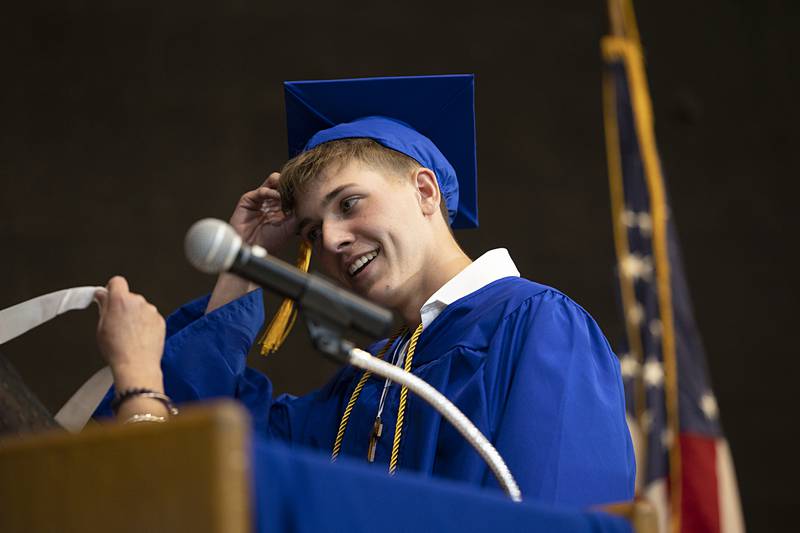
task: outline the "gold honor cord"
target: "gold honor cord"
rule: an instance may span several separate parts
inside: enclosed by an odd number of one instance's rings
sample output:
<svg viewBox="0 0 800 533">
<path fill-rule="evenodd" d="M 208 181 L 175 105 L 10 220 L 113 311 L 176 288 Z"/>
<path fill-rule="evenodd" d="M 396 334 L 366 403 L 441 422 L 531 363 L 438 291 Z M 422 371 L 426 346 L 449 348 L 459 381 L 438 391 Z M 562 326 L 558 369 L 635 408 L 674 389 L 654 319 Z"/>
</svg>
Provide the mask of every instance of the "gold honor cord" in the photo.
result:
<svg viewBox="0 0 800 533">
<path fill-rule="evenodd" d="M 389 472 L 392 476 L 396 471 L 399 459 L 399 450 L 402 434 L 403 425 L 408 393 L 407 387 L 404 384 L 401 389 L 399 404 L 394 437 L 389 468 Z M 405 359 L 404 368 L 405 372 L 411 372 L 412 361 L 416 346 L 418 340 L 423 328 L 421 323 L 416 329 L 409 343 L 408 352 Z"/>
<path fill-rule="evenodd" d="M 371 375 L 370 371 L 365 371 L 355 388 L 353 392 L 340 422 L 332 453 L 332 461 L 336 460 L 340 452 L 343 438 L 349 419 L 350 415 L 364 385 Z M 406 386 L 402 386 L 401 391 L 394 437 L 389 468 L 390 475 L 396 472 L 399 460 L 399 451 L 402 435 L 402 430 L 407 402 L 408 391 Z M 404 364 L 404 370 L 410 372 L 417 343 L 423 328 L 421 323 L 416 329 L 410 340 L 408 350 Z M 403 328 L 388 339 L 386 343 L 375 357 L 382 358 L 393 344 L 407 329 Z"/>
<path fill-rule="evenodd" d="M 350 415 L 364 385 L 372 373 L 368 371 L 365 371 L 356 386 L 344 411 L 338 430 L 333 448 L 331 460 L 335 462 L 340 452 L 344 434 L 349 420 Z M 385 354 L 397 339 L 401 335 L 407 330 L 402 328 L 390 337 L 375 357 L 383 358 Z"/>
</svg>

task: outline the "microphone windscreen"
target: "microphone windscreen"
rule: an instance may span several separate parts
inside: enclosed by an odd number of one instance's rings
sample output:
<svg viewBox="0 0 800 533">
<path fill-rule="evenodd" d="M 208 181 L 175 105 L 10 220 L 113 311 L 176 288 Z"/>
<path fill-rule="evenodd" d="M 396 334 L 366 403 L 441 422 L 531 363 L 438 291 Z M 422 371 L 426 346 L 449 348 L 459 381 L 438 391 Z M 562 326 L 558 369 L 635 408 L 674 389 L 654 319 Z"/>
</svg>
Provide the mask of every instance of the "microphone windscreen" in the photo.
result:
<svg viewBox="0 0 800 533">
<path fill-rule="evenodd" d="M 240 237 L 230 225 L 218 219 L 208 218 L 198 221 L 191 226 L 186 235 L 184 244 L 186 257 L 191 264 L 200 271 L 211 274 L 226 271 L 232 266 L 237 254 L 241 250 L 242 242 Z"/>
</svg>

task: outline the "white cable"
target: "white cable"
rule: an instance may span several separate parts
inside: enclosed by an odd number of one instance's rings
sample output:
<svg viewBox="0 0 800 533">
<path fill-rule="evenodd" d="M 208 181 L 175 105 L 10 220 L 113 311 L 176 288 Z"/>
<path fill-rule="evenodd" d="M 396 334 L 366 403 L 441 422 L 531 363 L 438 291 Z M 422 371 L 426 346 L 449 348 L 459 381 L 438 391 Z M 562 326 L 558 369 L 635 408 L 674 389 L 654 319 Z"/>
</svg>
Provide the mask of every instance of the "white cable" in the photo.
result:
<svg viewBox="0 0 800 533">
<path fill-rule="evenodd" d="M 349 351 L 349 364 L 389 379 L 406 387 L 433 407 L 458 430 L 488 464 L 501 486 L 513 501 L 518 502 L 522 501 L 521 492 L 508 467 L 498 452 L 488 440 L 457 407 L 438 391 L 423 380 L 360 349 L 354 348 Z"/>
</svg>

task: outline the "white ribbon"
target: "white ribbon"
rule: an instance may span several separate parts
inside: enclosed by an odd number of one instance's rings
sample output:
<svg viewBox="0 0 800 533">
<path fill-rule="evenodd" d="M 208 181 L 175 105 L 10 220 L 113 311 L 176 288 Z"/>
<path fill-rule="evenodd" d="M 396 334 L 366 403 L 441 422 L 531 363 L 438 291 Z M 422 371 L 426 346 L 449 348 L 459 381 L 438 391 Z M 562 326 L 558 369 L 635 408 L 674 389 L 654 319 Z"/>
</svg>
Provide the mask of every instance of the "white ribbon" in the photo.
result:
<svg viewBox="0 0 800 533">
<path fill-rule="evenodd" d="M 113 383 L 113 378 L 110 367 L 105 366 L 90 377 L 72 396 L 62 407 L 54 417 L 56 421 L 69 431 L 74 432 L 80 432 L 85 426 Z"/>
<path fill-rule="evenodd" d="M 94 300 L 95 292 L 107 290 L 103 287 L 86 286 L 62 290 L 40 296 L 5 309 L 0 310 L 0 344 L 3 344 L 48 321 L 65 312 L 89 307 Z M 113 382 L 109 367 L 105 367 L 93 375 L 64 405 L 55 416 L 55 420 L 69 431 L 78 432 L 85 426 L 94 411 Z"/>
</svg>

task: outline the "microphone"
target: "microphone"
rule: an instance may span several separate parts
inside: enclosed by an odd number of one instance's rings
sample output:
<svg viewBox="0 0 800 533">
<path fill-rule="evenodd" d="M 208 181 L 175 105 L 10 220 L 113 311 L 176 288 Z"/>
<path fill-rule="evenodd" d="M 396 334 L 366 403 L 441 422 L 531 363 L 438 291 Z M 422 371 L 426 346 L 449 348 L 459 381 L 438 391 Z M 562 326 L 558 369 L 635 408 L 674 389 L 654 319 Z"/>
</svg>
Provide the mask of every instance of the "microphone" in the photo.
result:
<svg viewBox="0 0 800 533">
<path fill-rule="evenodd" d="M 391 312 L 339 287 L 317 275 L 306 273 L 287 263 L 270 255 L 263 247 L 244 244 L 241 238 L 229 224 L 213 218 L 207 218 L 194 223 L 186 234 L 184 245 L 187 258 L 194 267 L 203 272 L 211 274 L 223 272 L 230 272 L 290 299 L 297 301 L 299 305 L 313 316 L 344 329 L 351 329 L 372 338 L 384 338 L 393 324 Z"/>
</svg>

